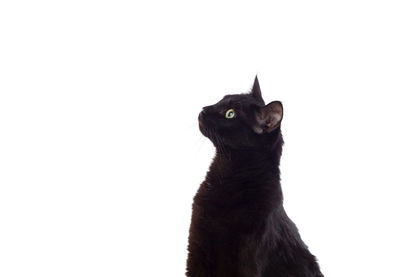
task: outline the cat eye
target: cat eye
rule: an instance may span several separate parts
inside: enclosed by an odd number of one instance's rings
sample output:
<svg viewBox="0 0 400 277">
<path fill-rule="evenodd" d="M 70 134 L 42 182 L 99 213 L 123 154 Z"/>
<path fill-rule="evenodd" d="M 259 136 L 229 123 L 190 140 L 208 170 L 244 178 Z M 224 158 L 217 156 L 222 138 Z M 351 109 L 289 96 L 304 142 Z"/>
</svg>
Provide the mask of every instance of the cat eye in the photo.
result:
<svg viewBox="0 0 400 277">
<path fill-rule="evenodd" d="M 231 119 L 235 117 L 235 111 L 232 109 L 228 109 L 225 115 L 225 116 L 227 119 Z"/>
</svg>

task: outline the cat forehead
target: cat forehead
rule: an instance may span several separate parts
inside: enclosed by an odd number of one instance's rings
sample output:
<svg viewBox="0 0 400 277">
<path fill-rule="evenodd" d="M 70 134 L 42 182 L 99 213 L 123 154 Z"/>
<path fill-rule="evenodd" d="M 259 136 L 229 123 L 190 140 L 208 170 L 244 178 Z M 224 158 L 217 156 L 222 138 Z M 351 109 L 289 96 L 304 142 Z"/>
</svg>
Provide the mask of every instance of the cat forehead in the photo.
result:
<svg viewBox="0 0 400 277">
<path fill-rule="evenodd" d="M 219 102 L 218 104 L 225 105 L 244 105 L 249 104 L 249 105 L 253 104 L 257 103 L 256 102 L 253 97 L 252 97 L 248 94 L 228 94 L 230 95 L 225 95 Z"/>
<path fill-rule="evenodd" d="M 227 100 L 240 101 L 246 99 L 248 95 L 240 94 L 227 94 L 229 95 L 225 95 L 222 99 L 223 100 Z"/>
</svg>

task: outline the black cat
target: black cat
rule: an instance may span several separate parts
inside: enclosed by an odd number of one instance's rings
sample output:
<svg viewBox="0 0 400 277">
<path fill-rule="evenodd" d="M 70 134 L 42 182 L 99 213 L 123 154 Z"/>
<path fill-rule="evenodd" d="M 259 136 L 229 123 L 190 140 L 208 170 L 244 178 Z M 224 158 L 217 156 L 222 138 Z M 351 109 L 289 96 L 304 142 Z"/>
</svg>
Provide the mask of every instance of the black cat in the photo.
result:
<svg viewBox="0 0 400 277">
<path fill-rule="evenodd" d="M 216 148 L 216 154 L 205 179 L 194 198 L 192 219 L 190 228 L 186 276 L 192 277 L 323 277 L 315 258 L 301 239 L 295 224 L 289 219 L 284 210 L 279 167 L 283 141 L 280 128 L 283 112 L 282 104 L 277 101 L 265 105 L 256 76 L 252 91 L 248 94 L 227 95 L 215 105 L 204 107 L 199 116 L 199 127 L 202 134 L 210 139 Z"/>
</svg>

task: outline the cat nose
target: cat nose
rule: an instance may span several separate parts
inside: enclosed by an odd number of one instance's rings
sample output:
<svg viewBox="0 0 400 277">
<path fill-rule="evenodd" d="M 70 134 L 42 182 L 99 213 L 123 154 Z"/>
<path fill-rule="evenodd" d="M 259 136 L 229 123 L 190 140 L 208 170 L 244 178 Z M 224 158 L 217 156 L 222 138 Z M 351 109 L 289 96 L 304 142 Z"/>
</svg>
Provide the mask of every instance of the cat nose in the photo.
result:
<svg viewBox="0 0 400 277">
<path fill-rule="evenodd" d="M 205 106 L 204 108 L 203 106 L 201 113 L 204 115 L 208 114 L 210 109 L 210 106 Z"/>
<path fill-rule="evenodd" d="M 199 114 L 198 119 L 201 120 L 203 119 L 206 114 L 205 110 L 203 109 Z"/>
<path fill-rule="evenodd" d="M 209 110 L 207 106 L 205 108 L 204 106 L 199 114 L 199 120 L 203 120 L 205 116 L 209 113 Z"/>
</svg>

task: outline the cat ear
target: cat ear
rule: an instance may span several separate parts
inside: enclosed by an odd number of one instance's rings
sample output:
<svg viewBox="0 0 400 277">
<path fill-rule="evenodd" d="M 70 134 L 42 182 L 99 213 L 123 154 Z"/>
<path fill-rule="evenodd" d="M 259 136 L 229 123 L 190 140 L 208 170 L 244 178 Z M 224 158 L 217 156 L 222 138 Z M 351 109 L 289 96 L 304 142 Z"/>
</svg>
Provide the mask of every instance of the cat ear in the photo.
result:
<svg viewBox="0 0 400 277">
<path fill-rule="evenodd" d="M 259 108 L 255 113 L 256 123 L 253 127 L 253 130 L 258 134 L 262 134 L 266 132 L 269 133 L 279 127 L 283 116 L 283 107 L 280 101 L 274 101 L 265 106 Z"/>
<path fill-rule="evenodd" d="M 260 86 L 259 84 L 257 75 L 256 75 L 253 86 L 251 91 L 251 95 L 256 99 L 261 102 L 264 103 L 263 99 L 262 98 Z"/>
</svg>

